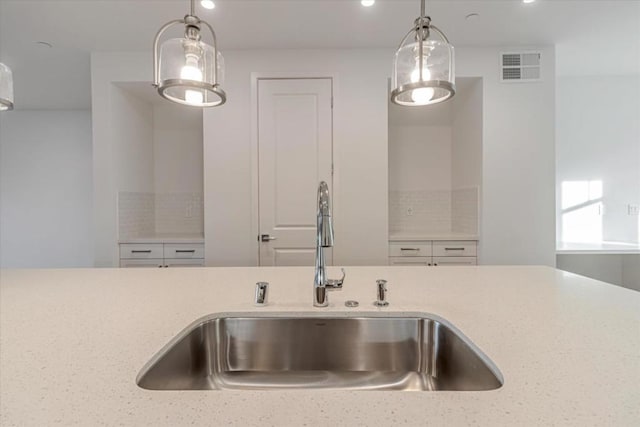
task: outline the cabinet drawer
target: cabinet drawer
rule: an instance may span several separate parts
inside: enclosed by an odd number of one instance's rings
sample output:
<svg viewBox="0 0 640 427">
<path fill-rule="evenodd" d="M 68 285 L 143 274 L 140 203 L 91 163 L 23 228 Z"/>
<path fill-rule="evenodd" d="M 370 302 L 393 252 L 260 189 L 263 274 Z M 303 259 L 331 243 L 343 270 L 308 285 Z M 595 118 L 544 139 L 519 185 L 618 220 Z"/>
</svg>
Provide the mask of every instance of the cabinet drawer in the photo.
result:
<svg viewBox="0 0 640 427">
<path fill-rule="evenodd" d="M 389 244 L 389 257 L 428 257 L 432 255 L 432 249 L 431 242 L 395 242 Z"/>
<path fill-rule="evenodd" d="M 159 268 L 163 267 L 163 259 L 120 259 L 120 268 Z"/>
<path fill-rule="evenodd" d="M 451 266 L 472 265 L 477 265 L 477 257 L 433 257 L 433 266 Z"/>
<path fill-rule="evenodd" d="M 477 241 L 433 241 L 433 256 L 444 257 L 468 257 L 466 256 L 475 257 L 477 254 Z"/>
<path fill-rule="evenodd" d="M 186 267 L 204 267 L 204 259 L 165 259 L 164 262 L 165 266 L 169 268 Z"/>
<path fill-rule="evenodd" d="M 400 266 L 398 265 L 413 266 L 427 266 L 431 265 L 431 257 L 389 257 L 389 265 L 393 265 Z"/>
<path fill-rule="evenodd" d="M 204 259 L 204 244 L 164 244 L 164 259 Z"/>
<path fill-rule="evenodd" d="M 163 259 L 163 244 L 120 244 L 120 259 Z"/>
</svg>

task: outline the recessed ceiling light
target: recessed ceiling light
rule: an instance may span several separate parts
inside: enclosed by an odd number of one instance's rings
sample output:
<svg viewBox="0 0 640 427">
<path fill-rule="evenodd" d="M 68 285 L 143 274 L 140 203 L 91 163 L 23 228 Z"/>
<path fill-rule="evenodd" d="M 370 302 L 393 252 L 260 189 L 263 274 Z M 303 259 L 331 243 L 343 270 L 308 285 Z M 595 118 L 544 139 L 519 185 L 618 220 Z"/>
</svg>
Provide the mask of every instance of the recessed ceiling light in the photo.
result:
<svg viewBox="0 0 640 427">
<path fill-rule="evenodd" d="M 534 0 L 521 0 L 524 2 L 522 3 L 528 4 L 533 3 L 536 1 Z"/>
<path fill-rule="evenodd" d="M 375 4 L 375 0 L 361 0 L 361 2 L 362 6 L 369 7 Z"/>
<path fill-rule="evenodd" d="M 215 7 L 215 5 L 213 1 L 211 0 L 201 0 L 201 6 L 205 8 L 206 9 L 214 9 Z"/>
</svg>

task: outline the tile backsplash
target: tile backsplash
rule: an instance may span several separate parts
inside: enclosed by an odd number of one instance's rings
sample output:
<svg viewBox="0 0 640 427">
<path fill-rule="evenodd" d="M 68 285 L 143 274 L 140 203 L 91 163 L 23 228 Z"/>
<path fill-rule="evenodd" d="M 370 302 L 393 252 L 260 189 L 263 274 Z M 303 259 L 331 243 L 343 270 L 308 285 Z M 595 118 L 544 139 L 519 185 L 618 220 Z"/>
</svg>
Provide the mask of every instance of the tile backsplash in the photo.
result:
<svg viewBox="0 0 640 427">
<path fill-rule="evenodd" d="M 155 235 L 155 196 L 153 193 L 133 192 L 120 192 L 118 195 L 118 212 L 119 238 L 146 237 Z"/>
<path fill-rule="evenodd" d="M 188 235 L 203 234 L 204 230 L 203 195 L 199 193 L 166 193 L 164 194 L 156 194 L 156 206 L 155 225 L 157 234 L 184 234 Z"/>
<path fill-rule="evenodd" d="M 391 191 L 389 197 L 390 232 L 443 232 L 451 230 L 451 191 Z"/>
<path fill-rule="evenodd" d="M 203 195 L 199 193 L 160 193 L 128 192 L 118 192 L 119 238 L 153 237 L 159 235 L 204 235 Z"/>
<path fill-rule="evenodd" d="M 464 188 L 453 190 L 415 191 L 390 191 L 389 196 L 389 209 L 390 233 L 455 233 L 478 234 L 478 188 Z"/>
</svg>

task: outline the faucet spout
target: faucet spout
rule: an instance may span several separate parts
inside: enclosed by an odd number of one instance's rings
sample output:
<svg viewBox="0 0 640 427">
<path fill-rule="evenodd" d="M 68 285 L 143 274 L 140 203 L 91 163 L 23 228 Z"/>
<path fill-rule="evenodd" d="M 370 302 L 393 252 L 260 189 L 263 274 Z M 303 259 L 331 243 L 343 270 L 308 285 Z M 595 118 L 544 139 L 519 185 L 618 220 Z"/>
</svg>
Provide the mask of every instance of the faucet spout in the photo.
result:
<svg viewBox="0 0 640 427">
<path fill-rule="evenodd" d="M 319 242 L 320 246 L 324 248 L 333 247 L 334 237 L 333 227 L 330 198 L 328 186 L 326 182 L 322 181 L 318 187 L 317 204 L 318 208 L 317 215 L 317 229 Z"/>
<path fill-rule="evenodd" d="M 324 307 L 328 306 L 327 290 L 341 289 L 344 279 L 344 269 L 342 279 L 338 280 L 329 280 L 326 273 L 326 266 L 324 252 L 324 248 L 333 247 L 334 241 L 334 236 L 329 189 L 327 183 L 323 181 L 319 184 L 317 199 L 317 223 L 316 246 L 315 268 L 314 283 L 314 306 L 319 307 Z"/>
</svg>

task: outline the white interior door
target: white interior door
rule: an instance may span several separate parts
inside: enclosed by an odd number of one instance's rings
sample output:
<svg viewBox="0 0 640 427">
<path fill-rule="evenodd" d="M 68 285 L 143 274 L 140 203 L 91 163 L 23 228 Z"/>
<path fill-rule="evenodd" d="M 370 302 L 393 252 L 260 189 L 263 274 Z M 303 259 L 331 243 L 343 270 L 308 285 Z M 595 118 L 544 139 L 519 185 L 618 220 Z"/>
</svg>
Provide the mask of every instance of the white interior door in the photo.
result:
<svg viewBox="0 0 640 427">
<path fill-rule="evenodd" d="M 259 237 L 259 254 L 260 266 L 294 266 L 314 264 L 315 249 L 317 188 L 320 181 L 327 181 L 332 192 L 332 80 L 328 78 L 307 78 L 303 79 L 258 79 L 258 115 Z M 332 260 L 332 253 L 330 249 L 326 253 L 328 265 Z M 270 240 L 262 241 L 261 235 L 267 235 Z"/>
</svg>

